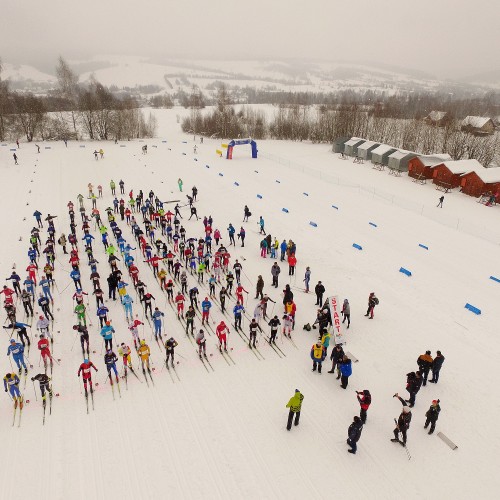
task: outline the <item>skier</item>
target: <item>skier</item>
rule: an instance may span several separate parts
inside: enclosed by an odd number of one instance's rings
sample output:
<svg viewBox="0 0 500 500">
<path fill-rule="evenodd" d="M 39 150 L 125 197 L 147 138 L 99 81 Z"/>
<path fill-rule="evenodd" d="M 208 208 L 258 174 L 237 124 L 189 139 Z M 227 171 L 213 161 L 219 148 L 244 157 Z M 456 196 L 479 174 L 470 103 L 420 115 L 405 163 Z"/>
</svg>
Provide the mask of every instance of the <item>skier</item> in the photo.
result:
<svg viewBox="0 0 500 500">
<path fill-rule="evenodd" d="M 242 304 L 244 303 L 243 292 L 247 294 L 248 296 L 248 291 L 246 291 L 242 285 L 238 282 L 238 286 L 236 289 L 236 299 Z"/>
<path fill-rule="evenodd" d="M 348 435 L 347 444 L 352 448 L 346 451 L 352 454 L 356 454 L 357 448 L 357 443 L 360 438 L 363 426 L 363 422 L 361 420 L 359 416 L 354 416 L 353 421 L 348 429 Z"/>
<path fill-rule="evenodd" d="M 85 358 L 83 362 L 80 366 L 77 375 L 79 378 L 81 373 L 82 375 L 85 394 L 86 399 L 88 396 L 87 388 L 87 384 L 91 385 L 90 386 L 90 391 L 92 395 L 93 389 L 91 373 L 92 368 L 97 372 L 99 371 L 92 362 Z"/>
<path fill-rule="evenodd" d="M 22 371 L 23 366 L 25 370 L 25 374 L 29 373 L 24 359 L 24 346 L 20 343 L 16 343 L 15 339 L 11 339 L 10 344 L 7 351 L 7 357 L 11 354 L 13 359 L 16 364 L 20 375 Z"/>
<path fill-rule="evenodd" d="M 206 320 L 207 324 L 209 322 L 209 318 L 210 310 L 212 306 L 212 304 L 208 297 L 205 297 L 205 300 L 201 303 L 202 311 L 202 324 L 206 323 L 205 322 Z"/>
<path fill-rule="evenodd" d="M 331 336 L 327 329 L 323 329 L 321 330 L 320 331 L 320 337 L 321 343 L 325 350 L 325 357 L 328 353 L 328 349 L 331 338 Z"/>
<path fill-rule="evenodd" d="M 149 312 L 151 316 L 152 314 L 152 300 L 156 300 L 154 296 L 148 292 L 142 297 L 142 301 L 144 302 L 144 311 L 147 316 L 148 310 L 149 308 Z"/>
<path fill-rule="evenodd" d="M 168 362 L 171 357 L 171 365 L 174 366 L 174 351 L 176 346 L 177 348 L 178 342 L 172 337 L 165 342 L 166 356 L 166 360 L 165 362 L 168 369 Z"/>
<path fill-rule="evenodd" d="M 431 355 L 431 351 L 427 350 L 425 354 L 420 355 L 417 359 L 417 363 L 419 368 L 419 370 L 422 375 L 423 380 L 421 385 L 426 386 L 428 375 L 433 363 L 433 359 Z"/>
<path fill-rule="evenodd" d="M 275 315 L 269 322 L 268 324 L 271 328 L 271 330 L 269 342 L 270 344 L 272 343 L 276 344 L 276 337 L 279 327 L 281 323 L 277 315 Z"/>
<path fill-rule="evenodd" d="M 233 311 L 235 323 L 235 329 L 237 330 L 238 328 L 242 329 L 241 325 L 242 323 L 242 315 L 245 311 L 245 310 L 242 304 L 238 301 L 237 302 L 235 306 L 234 305 Z"/>
<path fill-rule="evenodd" d="M 116 363 L 118 359 L 116 355 L 112 350 L 111 348 L 108 348 L 104 357 L 104 361 L 107 369 L 108 375 L 110 382 L 111 385 L 113 385 L 111 370 L 113 370 L 115 374 L 116 382 L 119 383 L 118 373 L 116 365 Z"/>
<path fill-rule="evenodd" d="M 148 345 L 146 343 L 144 339 L 140 341 L 140 346 L 137 352 L 141 360 L 141 364 L 143 373 L 145 374 L 145 370 L 147 367 L 148 372 L 151 373 L 150 368 L 150 349 Z"/>
<path fill-rule="evenodd" d="M 244 228 L 242 227 L 240 227 L 240 230 L 237 236 L 241 241 L 241 247 L 243 247 L 245 246 L 244 243 L 246 235 L 246 232 Z"/>
<path fill-rule="evenodd" d="M 7 373 L 3 379 L 5 392 L 9 392 L 11 396 L 14 401 L 14 408 L 17 408 L 18 402 L 20 403 L 20 407 L 22 410 L 23 404 L 22 397 L 19 388 L 20 381 L 19 377 L 15 374 Z"/>
<path fill-rule="evenodd" d="M 310 356 L 313 361 L 313 366 L 312 371 L 316 371 L 316 368 L 318 368 L 318 373 L 321 374 L 322 367 L 322 363 L 326 356 L 326 350 L 320 342 L 313 345 L 310 352 Z"/>
<path fill-rule="evenodd" d="M 52 399 L 53 395 L 52 388 L 50 385 L 51 380 L 49 376 L 44 373 L 40 373 L 30 379 L 33 383 L 36 379 L 39 383 L 39 385 L 43 403 L 45 406 L 46 396 L 46 391 L 49 395 L 49 398 Z"/>
<path fill-rule="evenodd" d="M 342 323 L 344 323 L 347 319 L 347 329 L 349 329 L 350 323 L 350 305 L 348 299 L 344 299 L 342 308 L 341 313 L 343 315 L 343 319 Z"/>
<path fill-rule="evenodd" d="M 442 354 L 441 351 L 438 350 L 432 364 L 432 377 L 430 381 L 428 382 L 433 383 L 437 383 L 439 379 L 439 373 L 444 362 L 445 358 Z"/>
<path fill-rule="evenodd" d="M 175 299 L 175 303 L 177 304 L 177 316 L 179 320 L 181 316 L 183 319 L 184 317 L 184 308 L 185 296 L 179 291 Z"/>
<path fill-rule="evenodd" d="M 114 327 L 112 326 L 110 321 L 106 321 L 106 322 L 105 326 L 101 329 L 100 334 L 103 338 L 104 340 L 105 346 L 105 350 L 112 349 L 112 346 L 113 334 L 116 333 Z"/>
<path fill-rule="evenodd" d="M 119 183 L 120 188 L 120 192 L 121 194 L 125 194 L 124 187 L 125 184 L 123 180 L 120 180 Z"/>
<path fill-rule="evenodd" d="M 439 199 L 439 201 L 437 207 L 438 207 L 442 208 L 443 206 L 444 199 L 444 195 L 442 195 Z"/>
<path fill-rule="evenodd" d="M 287 430 L 290 431 L 292 426 L 292 421 L 294 421 L 294 425 L 297 426 L 299 425 L 300 415 L 301 411 L 301 407 L 304 397 L 297 388 L 295 389 L 295 393 L 290 399 L 285 408 L 289 408 L 289 412 L 287 424 Z"/>
<path fill-rule="evenodd" d="M 87 356 L 89 353 L 89 336 L 88 331 L 86 326 L 82 325 L 75 325 L 71 328 L 76 331 L 80 333 L 80 341 L 83 355 L 85 355 L 85 343 L 87 348 Z"/>
<path fill-rule="evenodd" d="M 36 210 L 33 214 L 36 220 L 38 228 L 42 228 L 43 226 L 42 218 L 42 214 L 40 211 Z"/>
<path fill-rule="evenodd" d="M 367 423 L 366 422 L 368 409 L 371 403 L 371 396 L 370 391 L 366 389 L 362 391 L 356 391 L 358 401 L 360 405 L 360 418 L 363 424 Z"/>
<path fill-rule="evenodd" d="M 50 368 L 52 373 L 53 365 L 53 359 L 50 350 L 49 346 L 50 346 L 48 339 L 45 338 L 44 334 L 40 334 L 40 339 L 38 342 L 38 348 L 40 351 L 41 356 L 43 360 L 45 371 L 46 373 L 47 369 L 47 358 L 51 359 L 50 360 Z"/>
<path fill-rule="evenodd" d="M 162 326 L 162 322 L 161 318 L 164 317 L 164 313 L 160 311 L 158 307 L 155 307 L 155 310 L 151 316 L 153 320 L 154 325 L 155 329 L 154 333 L 155 339 L 156 341 L 159 337 L 161 341 L 162 339 L 161 332 Z"/>
<path fill-rule="evenodd" d="M 216 328 L 216 334 L 218 338 L 219 342 L 219 349 L 221 353 L 222 351 L 222 345 L 224 342 L 224 350 L 227 351 L 227 336 L 230 332 L 229 328 L 228 328 L 223 320 L 222 320 Z"/>
<path fill-rule="evenodd" d="M 79 304 L 75 307 L 74 311 L 77 315 L 78 324 L 86 326 L 86 310 L 85 306 L 82 302 L 81 304 Z"/>
<path fill-rule="evenodd" d="M 28 346 L 28 352 L 31 344 L 29 336 L 28 338 L 26 327 L 27 328 L 31 326 L 29 325 L 24 323 L 18 322 L 14 322 L 16 323 L 6 326 L 2 327 L 5 329 L 15 329 L 22 344 L 25 349 L 27 343 Z"/>
<path fill-rule="evenodd" d="M 256 348 L 257 329 L 261 329 L 260 328 L 255 318 L 251 318 L 253 319 L 249 325 L 249 344 L 248 344 L 250 348 Z"/>
<path fill-rule="evenodd" d="M 49 305 L 50 304 L 49 299 L 41 294 L 40 295 L 38 300 L 38 304 L 42 310 L 42 311 L 47 319 L 48 319 L 49 315 L 51 319 L 53 322 L 54 318 L 54 317 L 50 310 Z"/>
<path fill-rule="evenodd" d="M 365 315 L 367 318 L 369 315 L 369 319 L 373 319 L 375 306 L 379 304 L 379 299 L 376 297 L 374 292 L 371 292 L 369 296 L 368 303 L 368 307 L 367 311 Z"/>
<path fill-rule="evenodd" d="M 131 296 L 127 294 L 122 297 L 122 303 L 125 309 L 126 319 L 132 322 L 133 316 L 132 305 L 134 301 Z M 129 320 L 129 316 L 130 316 L 130 320 Z"/>
<path fill-rule="evenodd" d="M 406 446 L 407 438 L 407 432 L 410 426 L 412 416 L 411 411 L 405 400 L 396 393 L 393 397 L 397 397 L 403 406 L 402 411 L 396 423 L 396 427 L 393 432 L 394 432 L 394 438 L 390 440 L 393 442 L 398 442 L 404 446 Z M 399 432 L 402 436 L 402 442 L 399 438 Z"/>
<path fill-rule="evenodd" d="M 441 402 L 438 398 L 437 400 L 433 400 L 431 405 L 426 413 L 426 420 L 423 428 L 427 428 L 430 423 L 430 429 L 428 433 L 429 435 L 433 433 L 435 429 L 436 423 L 439 417 L 439 414 L 441 410 L 439 403 Z"/>
<path fill-rule="evenodd" d="M 205 337 L 204 332 L 201 328 L 196 337 L 196 343 L 199 347 L 199 354 L 200 360 L 202 357 L 202 352 L 203 350 L 203 354 L 206 358 L 206 341 Z"/>
<path fill-rule="evenodd" d="M 317 285 L 315 287 L 316 301 L 315 305 L 317 305 L 321 307 L 323 302 L 323 295 L 325 291 L 325 288 L 321 281 L 318 281 Z"/>
<path fill-rule="evenodd" d="M 348 380 L 349 378 L 352 374 L 352 364 L 350 359 L 345 355 L 344 354 L 342 361 L 340 365 L 341 383 L 341 388 L 346 389 L 348 385 Z"/>
</svg>

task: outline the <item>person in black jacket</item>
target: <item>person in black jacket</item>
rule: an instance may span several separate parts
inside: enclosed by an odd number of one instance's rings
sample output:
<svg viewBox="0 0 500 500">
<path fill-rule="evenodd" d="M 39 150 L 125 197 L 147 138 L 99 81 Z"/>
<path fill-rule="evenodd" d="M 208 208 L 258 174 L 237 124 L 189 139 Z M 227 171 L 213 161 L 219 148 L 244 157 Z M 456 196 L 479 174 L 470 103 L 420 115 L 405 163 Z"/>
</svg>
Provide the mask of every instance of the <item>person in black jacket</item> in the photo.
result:
<svg viewBox="0 0 500 500">
<path fill-rule="evenodd" d="M 337 365 L 338 373 L 337 379 L 340 379 L 340 365 L 342 361 L 344 356 L 344 352 L 341 344 L 339 344 L 334 347 L 330 356 L 330 358 L 332 361 L 332 369 L 327 373 L 335 373 L 335 368 Z"/>
<path fill-rule="evenodd" d="M 409 392 L 410 396 L 408 400 L 405 401 L 409 403 L 410 408 L 414 406 L 415 402 L 415 398 L 421 387 L 422 383 L 422 377 L 420 371 L 415 372 L 411 372 L 407 374 L 407 383 L 406 390 Z"/>
<path fill-rule="evenodd" d="M 357 416 L 355 416 L 351 424 L 348 429 L 348 435 L 347 444 L 352 448 L 347 451 L 350 453 L 355 454 L 357 450 L 357 443 L 360 438 L 363 426 L 361 419 Z"/>
<path fill-rule="evenodd" d="M 407 439 L 407 432 L 410 426 L 412 416 L 411 411 L 405 400 L 396 393 L 393 397 L 397 397 L 403 405 L 402 412 L 397 420 L 397 424 L 394 430 L 394 438 L 390 440 L 393 442 L 398 442 L 404 446 L 406 445 Z M 402 442 L 399 438 L 399 432 L 402 436 Z"/>
<path fill-rule="evenodd" d="M 378 305 L 379 301 L 374 292 L 371 292 L 369 296 L 368 302 L 368 306 L 367 311 L 365 315 L 367 317 L 369 317 L 369 319 L 373 319 L 375 306 Z"/>
<path fill-rule="evenodd" d="M 323 295 L 325 291 L 325 288 L 321 281 L 318 281 L 317 285 L 315 287 L 316 300 L 316 304 L 314 305 L 318 305 L 321 306 L 323 302 Z"/>
<path fill-rule="evenodd" d="M 285 290 L 283 290 L 284 295 L 283 300 L 283 305 L 285 305 L 289 302 L 292 302 L 293 300 L 293 293 L 291 290 L 290 285 L 287 284 L 285 287 Z"/>
<path fill-rule="evenodd" d="M 423 377 L 423 385 L 425 386 L 427 382 L 428 375 L 433 363 L 433 359 L 431 355 L 431 351 L 427 350 L 425 354 L 420 355 L 417 359 L 417 363 L 420 371 Z"/>
<path fill-rule="evenodd" d="M 433 383 L 437 383 L 439 379 L 439 373 L 444 362 L 445 358 L 442 354 L 441 351 L 438 350 L 432 364 L 432 378 L 429 382 Z"/>
<path fill-rule="evenodd" d="M 276 342 L 276 337 L 279 327 L 281 323 L 277 315 L 275 315 L 268 323 L 268 324 L 271 328 L 270 338 L 268 342 L 271 344 L 271 342 L 275 344 Z"/>
<path fill-rule="evenodd" d="M 112 273 L 111 273 L 107 279 L 109 291 L 109 299 L 117 300 L 116 299 L 116 290 L 119 279 L 118 281 L 116 274 Z"/>
<path fill-rule="evenodd" d="M 330 316 L 329 311 L 327 308 L 321 310 L 318 310 L 317 314 L 317 317 L 311 328 L 316 329 L 316 324 L 317 324 L 320 330 L 325 329 L 327 329 L 329 323 L 331 323 L 331 319 Z"/>
<path fill-rule="evenodd" d="M 427 428 L 429 424 L 431 425 L 430 429 L 428 433 L 429 435 L 433 433 L 435 429 L 436 423 L 438 419 L 441 409 L 439 404 L 440 400 L 433 400 L 431 405 L 429 409 L 426 413 L 426 420 L 423 428 Z"/>
</svg>

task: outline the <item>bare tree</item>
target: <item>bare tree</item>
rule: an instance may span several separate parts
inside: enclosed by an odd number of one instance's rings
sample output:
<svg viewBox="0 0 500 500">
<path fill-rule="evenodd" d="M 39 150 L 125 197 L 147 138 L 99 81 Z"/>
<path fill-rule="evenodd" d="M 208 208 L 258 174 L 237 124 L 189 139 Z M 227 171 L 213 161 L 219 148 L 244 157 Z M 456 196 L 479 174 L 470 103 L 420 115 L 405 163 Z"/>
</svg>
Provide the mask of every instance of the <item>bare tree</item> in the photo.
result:
<svg viewBox="0 0 500 500">
<path fill-rule="evenodd" d="M 14 106 L 16 111 L 16 117 L 18 124 L 29 142 L 32 141 L 43 121 L 46 112 L 45 107 L 41 99 L 31 94 L 22 95 L 24 94 L 15 93 L 13 97 Z"/>
<path fill-rule="evenodd" d="M 70 106 L 74 132 L 77 133 L 75 110 L 77 109 L 78 97 L 79 93 L 78 76 L 71 69 L 62 56 L 59 56 L 58 63 L 56 70 L 56 75 L 58 80 L 59 92 L 60 96 L 67 100 Z"/>
</svg>

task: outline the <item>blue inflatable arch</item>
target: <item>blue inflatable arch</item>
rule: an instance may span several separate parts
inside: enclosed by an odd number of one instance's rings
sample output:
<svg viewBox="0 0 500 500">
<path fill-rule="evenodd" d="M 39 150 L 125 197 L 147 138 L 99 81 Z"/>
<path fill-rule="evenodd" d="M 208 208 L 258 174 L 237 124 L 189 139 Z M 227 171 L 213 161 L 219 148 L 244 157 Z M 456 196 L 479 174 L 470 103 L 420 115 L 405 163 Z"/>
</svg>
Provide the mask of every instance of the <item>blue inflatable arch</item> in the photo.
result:
<svg viewBox="0 0 500 500">
<path fill-rule="evenodd" d="M 257 158 L 257 152 L 258 154 L 257 146 L 256 142 L 252 139 L 250 138 L 246 138 L 248 139 L 242 139 L 232 140 L 228 143 L 226 159 L 232 159 L 233 150 L 234 146 L 249 144 L 251 145 L 252 153 L 252 158 Z"/>
</svg>

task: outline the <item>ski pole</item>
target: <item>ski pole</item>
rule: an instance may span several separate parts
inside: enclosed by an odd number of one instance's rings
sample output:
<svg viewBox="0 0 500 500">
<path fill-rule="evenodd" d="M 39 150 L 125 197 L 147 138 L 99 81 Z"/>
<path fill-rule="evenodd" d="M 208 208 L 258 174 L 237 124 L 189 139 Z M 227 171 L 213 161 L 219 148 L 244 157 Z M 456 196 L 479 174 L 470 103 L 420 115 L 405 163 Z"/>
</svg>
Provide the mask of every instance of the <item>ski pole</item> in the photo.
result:
<svg viewBox="0 0 500 500">
<path fill-rule="evenodd" d="M 35 385 L 34 379 L 33 381 L 32 379 L 34 390 L 36 400 L 37 402 L 37 395 Z"/>
</svg>

